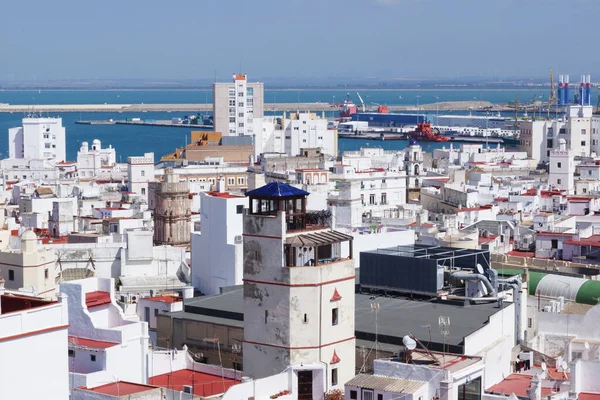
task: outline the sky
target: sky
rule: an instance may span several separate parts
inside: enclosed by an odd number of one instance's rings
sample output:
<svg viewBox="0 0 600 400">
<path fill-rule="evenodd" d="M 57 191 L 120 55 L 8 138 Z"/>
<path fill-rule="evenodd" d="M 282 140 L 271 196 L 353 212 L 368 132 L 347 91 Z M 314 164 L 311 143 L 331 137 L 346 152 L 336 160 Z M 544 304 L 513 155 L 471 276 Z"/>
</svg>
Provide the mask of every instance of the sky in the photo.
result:
<svg viewBox="0 0 600 400">
<path fill-rule="evenodd" d="M 546 77 L 551 66 L 558 73 L 578 74 L 599 72 L 600 53 L 594 45 L 597 36 L 595 29 L 600 2 L 596 0 L 176 0 L 112 0 L 92 1 L 4 0 L 2 6 L 3 17 L 0 26 L 0 81 L 34 81 L 92 79 L 207 79 L 216 76 L 221 80 L 240 70 L 254 77 L 339 78 L 347 77 L 383 79 L 481 77 Z"/>
</svg>

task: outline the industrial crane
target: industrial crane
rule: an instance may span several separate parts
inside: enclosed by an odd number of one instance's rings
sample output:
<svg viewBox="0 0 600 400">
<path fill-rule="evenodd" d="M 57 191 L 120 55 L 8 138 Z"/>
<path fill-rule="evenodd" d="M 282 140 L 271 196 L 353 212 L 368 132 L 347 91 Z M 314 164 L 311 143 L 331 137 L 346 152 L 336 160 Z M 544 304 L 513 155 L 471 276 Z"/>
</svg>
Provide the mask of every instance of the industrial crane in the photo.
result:
<svg viewBox="0 0 600 400">
<path fill-rule="evenodd" d="M 555 84 L 553 78 L 553 71 L 551 67 L 550 69 L 550 89 L 551 87 L 550 94 L 548 100 L 548 105 L 547 114 L 548 120 L 550 117 L 550 113 L 552 106 L 556 104 L 557 103 L 556 90 Z"/>
<path fill-rule="evenodd" d="M 362 112 L 365 113 L 366 111 L 365 103 L 364 102 L 362 98 L 358 92 L 357 91 L 357 95 L 362 105 Z"/>
</svg>

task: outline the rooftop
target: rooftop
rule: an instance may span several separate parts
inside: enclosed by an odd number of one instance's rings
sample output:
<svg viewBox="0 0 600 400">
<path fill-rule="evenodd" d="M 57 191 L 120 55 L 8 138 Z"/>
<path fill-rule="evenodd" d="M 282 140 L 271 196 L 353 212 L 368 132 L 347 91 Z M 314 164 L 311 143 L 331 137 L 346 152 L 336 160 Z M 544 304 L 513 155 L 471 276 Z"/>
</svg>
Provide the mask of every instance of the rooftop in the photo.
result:
<svg viewBox="0 0 600 400">
<path fill-rule="evenodd" d="M 69 344 L 73 344 L 73 345 L 96 349 L 104 349 L 112 347 L 119 345 L 119 343 L 103 341 L 89 339 L 81 338 L 73 336 L 69 336 Z"/>
<path fill-rule="evenodd" d="M 156 389 L 155 387 L 141 384 L 119 381 L 92 388 L 80 387 L 76 390 L 83 390 L 115 397 L 118 396 L 126 396 L 144 392 L 147 391 Z"/>
<path fill-rule="evenodd" d="M 95 291 L 93 292 L 89 292 L 85 294 L 86 302 L 87 309 L 108 304 L 112 303 L 111 302 L 110 293 L 101 291 Z"/>
<path fill-rule="evenodd" d="M 143 300 L 153 301 L 157 302 L 161 302 L 170 304 L 183 301 L 183 299 L 182 298 L 177 296 L 161 295 L 162 296 L 158 296 L 143 298 Z"/>
<path fill-rule="evenodd" d="M 346 383 L 345 385 L 387 392 L 396 393 L 410 394 L 414 393 L 427 383 L 425 382 L 393 378 L 391 377 L 380 376 L 363 374 L 359 374 Z"/>
<path fill-rule="evenodd" d="M 486 390 L 487 392 L 497 394 L 504 394 L 508 395 L 514 393 L 516 396 L 528 398 L 527 392 L 530 388 L 531 382 L 533 376 L 524 374 L 514 373 L 502 381 Z M 541 392 L 542 397 L 547 396 L 553 393 L 551 388 L 542 387 Z"/>
<path fill-rule="evenodd" d="M 208 374 L 188 369 L 184 369 L 156 376 L 149 378 L 149 384 L 177 391 L 183 391 L 183 386 L 192 386 L 195 396 L 212 396 L 216 394 L 224 393 L 230 387 L 240 382 L 239 380 L 230 379 L 215 375 Z"/>
<path fill-rule="evenodd" d="M 465 308 L 464 302 L 457 302 L 437 300 L 418 300 L 396 297 L 383 297 L 357 293 L 355 297 L 355 332 L 357 340 L 368 342 L 375 342 L 375 327 L 371 304 L 376 301 L 380 306 L 378 340 L 382 343 L 399 350 L 404 336 L 410 333 L 414 334 L 425 345 L 434 350 L 441 350 L 444 339 L 440 331 L 432 328 L 438 326 L 440 315 L 449 316 L 452 322 L 452 330 L 447 342 L 450 346 L 450 352 L 462 354 L 464 338 L 486 325 L 490 317 L 500 311 L 496 302 L 472 304 Z M 165 314 L 176 319 L 185 319 L 243 328 L 243 287 L 237 286 L 234 290 L 218 295 L 198 297 L 184 300 L 184 310 Z M 431 346 L 429 346 L 429 333 L 427 329 L 418 327 L 430 324 L 431 328 Z M 504 302 L 504 308 L 512 303 Z"/>
<path fill-rule="evenodd" d="M 0 314 L 4 314 L 21 311 L 29 309 L 33 309 L 57 303 L 52 301 L 43 300 L 32 297 L 23 296 L 8 294 L 4 294 L 0 296 Z"/>
</svg>

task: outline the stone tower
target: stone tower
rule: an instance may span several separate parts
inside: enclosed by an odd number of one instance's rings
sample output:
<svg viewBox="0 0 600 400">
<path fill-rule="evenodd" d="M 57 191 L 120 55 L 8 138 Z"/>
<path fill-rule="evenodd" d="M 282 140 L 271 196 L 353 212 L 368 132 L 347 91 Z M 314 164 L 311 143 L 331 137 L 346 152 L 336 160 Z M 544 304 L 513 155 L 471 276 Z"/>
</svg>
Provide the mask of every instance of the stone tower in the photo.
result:
<svg viewBox="0 0 600 400">
<path fill-rule="evenodd" d="M 314 379 L 325 380 L 327 389 L 340 388 L 355 375 L 354 298 L 355 277 L 354 262 L 352 258 L 352 237 L 319 225 L 306 211 L 307 192 L 279 182 L 273 182 L 265 186 L 246 193 L 250 201 L 243 222 L 244 284 L 244 338 L 243 347 L 244 373 L 256 379 L 279 373 L 289 366 L 315 364 L 326 365 L 326 376 L 313 376 Z"/>
<path fill-rule="evenodd" d="M 155 192 L 156 204 L 154 216 L 154 242 L 158 245 L 167 245 L 182 246 L 189 245 L 190 241 L 190 233 L 191 203 L 189 197 L 189 190 L 187 182 L 180 182 L 179 175 L 174 173 L 172 168 L 167 168 L 162 182 L 158 184 Z"/>
</svg>

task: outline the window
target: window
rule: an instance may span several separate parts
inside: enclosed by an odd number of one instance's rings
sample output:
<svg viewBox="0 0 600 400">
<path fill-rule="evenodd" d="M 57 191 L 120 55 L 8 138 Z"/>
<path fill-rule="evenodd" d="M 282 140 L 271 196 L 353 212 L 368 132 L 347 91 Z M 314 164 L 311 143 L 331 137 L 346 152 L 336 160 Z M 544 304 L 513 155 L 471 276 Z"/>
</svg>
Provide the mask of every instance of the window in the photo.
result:
<svg viewBox="0 0 600 400">
<path fill-rule="evenodd" d="M 157 317 L 159 313 L 159 311 L 156 307 L 154 310 L 154 316 Z"/>
<path fill-rule="evenodd" d="M 383 393 L 382 395 L 381 393 L 377 395 L 377 400 L 383 400 Z M 422 400 L 422 397 L 419 397 L 419 400 Z"/>
<path fill-rule="evenodd" d="M 357 391 L 355 390 L 350 390 L 350 399 L 352 400 L 356 400 L 357 398 Z"/>
<path fill-rule="evenodd" d="M 557 179 L 557 184 L 561 185 L 560 184 L 562 183 L 561 179 Z"/>
<path fill-rule="evenodd" d="M 370 204 L 372 205 L 375 204 L 375 194 L 370 194 L 369 203 Z"/>
<path fill-rule="evenodd" d="M 141 188 L 141 194 L 144 195 L 146 194 L 146 189 L 145 188 Z"/>
<path fill-rule="evenodd" d="M 481 377 L 479 377 L 458 387 L 458 400 L 477 400 L 481 399 Z"/>
<path fill-rule="evenodd" d="M 557 164 L 557 168 L 561 168 L 562 165 L 561 162 L 558 162 Z"/>
<path fill-rule="evenodd" d="M 305 313 L 304 315 L 303 322 L 306 323 L 308 322 L 307 314 Z"/>
<path fill-rule="evenodd" d="M 145 172 L 143 169 L 141 172 L 141 176 L 144 177 L 145 177 Z"/>
<path fill-rule="evenodd" d="M 237 371 L 243 371 L 243 363 L 237 362 L 233 362 L 233 369 Z"/>
<path fill-rule="evenodd" d="M 239 102 L 238 105 L 239 107 L 243 107 L 244 105 L 244 103 L 243 102 Z"/>
<path fill-rule="evenodd" d="M 238 97 L 244 97 L 244 93 L 242 92 L 238 92 Z"/>
<path fill-rule="evenodd" d="M 253 106 L 253 100 L 254 99 L 251 98 L 247 99 L 247 106 Z"/>
<path fill-rule="evenodd" d="M 581 359 L 582 357 L 582 352 L 572 352 L 572 358 L 571 356 L 572 360 L 574 360 Z"/>
<path fill-rule="evenodd" d="M 367 390 L 363 389 L 362 395 L 362 399 L 365 400 L 374 400 L 374 394 L 373 390 Z"/>
<path fill-rule="evenodd" d="M 581 132 L 582 135 L 586 135 L 586 129 L 582 129 Z"/>
<path fill-rule="evenodd" d="M 586 141 L 581 141 L 581 145 L 584 146 L 586 145 Z"/>
<path fill-rule="evenodd" d="M 265 324 L 267 323 L 268 319 L 268 310 L 265 310 L 265 318 L 264 316 L 265 320 Z"/>
<path fill-rule="evenodd" d="M 150 309 L 149 307 L 145 307 L 144 310 L 144 321 L 149 322 L 150 318 Z"/>
<path fill-rule="evenodd" d="M 227 180 L 228 185 L 234 185 L 235 183 L 235 179 L 231 177 L 230 176 Z"/>
<path fill-rule="evenodd" d="M 331 384 L 332 386 L 336 386 L 338 383 L 338 381 L 337 368 L 333 368 L 331 372 Z"/>
<path fill-rule="evenodd" d="M 244 123 L 242 122 L 241 122 L 237 125 L 241 128 L 245 127 L 244 126 Z"/>
<path fill-rule="evenodd" d="M 10 269 L 9 270 L 9 281 L 14 281 L 15 279 L 15 277 L 14 270 Z"/>
<path fill-rule="evenodd" d="M 338 308 L 333 308 L 332 311 L 332 324 L 333 326 L 338 325 L 338 312 L 339 314 Z"/>
<path fill-rule="evenodd" d="M 49 272 L 47 268 L 44 270 L 44 275 L 45 279 L 48 279 L 49 277 Z"/>
<path fill-rule="evenodd" d="M 582 189 L 583 193 L 586 193 L 588 191 L 586 190 L 588 189 L 584 188 Z"/>
<path fill-rule="evenodd" d="M 51 147 L 50 143 L 45 143 L 45 148 L 50 149 L 48 148 L 52 148 Z"/>
<path fill-rule="evenodd" d="M 383 204 L 383 205 L 387 204 L 387 195 L 386 193 L 382 193 L 381 196 L 381 204 Z"/>
<path fill-rule="evenodd" d="M 238 113 L 238 117 L 243 118 L 244 117 L 244 113 L 243 112 L 239 112 L 241 113 Z"/>
<path fill-rule="evenodd" d="M 532 328 L 533 324 L 532 322 L 532 318 L 528 318 L 528 328 Z"/>
<path fill-rule="evenodd" d="M 239 185 L 243 185 L 244 183 L 244 178 L 242 177 L 238 177 L 237 180 L 237 184 Z"/>
<path fill-rule="evenodd" d="M 553 146 L 553 139 L 547 139 L 547 148 L 552 148 Z"/>
<path fill-rule="evenodd" d="M 236 209 L 237 214 L 243 214 L 243 205 L 238 205 L 237 204 Z"/>
<path fill-rule="evenodd" d="M 249 96 L 253 96 L 253 88 L 247 88 L 247 95 Z"/>
<path fill-rule="evenodd" d="M 590 170 L 588 170 L 588 175 L 592 175 L 592 171 Z"/>
<path fill-rule="evenodd" d="M 94 354 L 90 355 L 90 358 L 92 362 L 95 362 L 96 360 L 96 355 L 92 355 Z"/>
<path fill-rule="evenodd" d="M 75 351 L 71 349 L 69 349 L 68 352 L 68 356 L 72 358 L 75 357 Z"/>
</svg>

